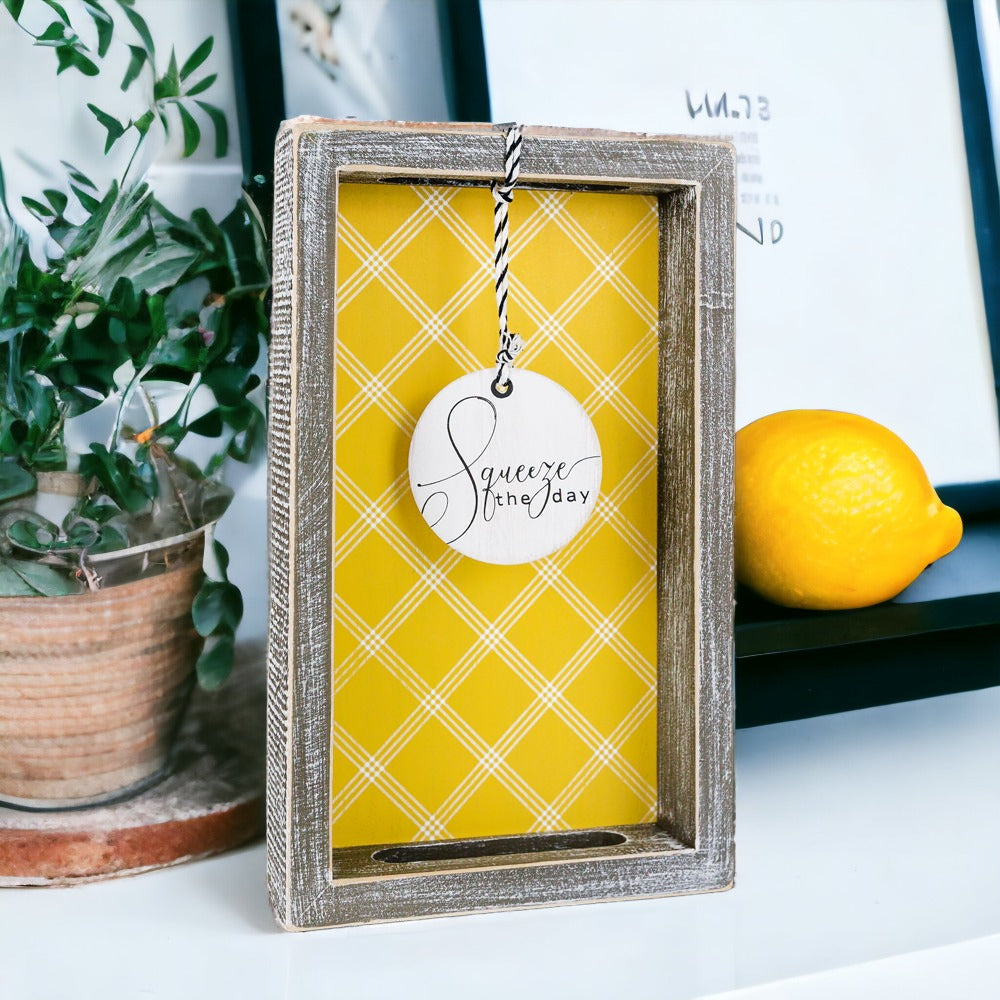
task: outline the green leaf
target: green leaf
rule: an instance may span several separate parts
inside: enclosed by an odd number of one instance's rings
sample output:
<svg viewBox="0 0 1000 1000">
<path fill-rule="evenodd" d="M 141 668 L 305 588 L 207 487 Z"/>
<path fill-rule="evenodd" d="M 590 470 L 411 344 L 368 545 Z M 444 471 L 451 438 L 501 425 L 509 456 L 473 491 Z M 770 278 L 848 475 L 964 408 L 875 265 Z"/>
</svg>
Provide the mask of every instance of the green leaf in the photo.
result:
<svg viewBox="0 0 1000 1000">
<path fill-rule="evenodd" d="M 218 74 L 213 73 L 205 77 L 190 87 L 185 93 L 184 97 L 193 97 L 206 91 L 217 81 Z"/>
<path fill-rule="evenodd" d="M 223 421 L 218 409 L 214 409 L 209 411 L 188 425 L 188 429 L 190 432 L 201 436 L 213 438 L 218 437 L 222 434 L 223 428 Z"/>
<path fill-rule="evenodd" d="M 49 206 L 34 199 L 26 196 L 22 198 L 22 203 L 31 213 L 36 218 L 43 222 L 47 219 L 52 217 L 53 214 Z"/>
<path fill-rule="evenodd" d="M 8 10 L 15 21 L 18 20 L 23 8 L 24 0 L 2 0 L 3 6 Z"/>
<path fill-rule="evenodd" d="M 64 212 L 68 204 L 68 198 L 66 194 L 56 189 L 44 189 L 43 193 L 46 197 L 57 215 Z"/>
<path fill-rule="evenodd" d="M 202 688 L 210 691 L 219 688 L 230 674 L 234 658 L 234 637 L 230 635 L 223 635 L 207 640 L 203 651 L 196 662 L 196 671 L 199 683 Z"/>
<path fill-rule="evenodd" d="M 40 595 L 36 589 L 27 584 L 21 576 L 16 573 L 7 560 L 0 558 L 0 598 L 7 597 L 35 597 Z"/>
<path fill-rule="evenodd" d="M 105 112 L 92 103 L 88 103 L 87 106 L 97 120 L 107 130 L 107 138 L 104 151 L 106 155 L 125 132 L 125 127 L 119 121 L 109 114 Z"/>
<path fill-rule="evenodd" d="M 138 77 L 144 66 L 148 58 L 147 52 L 144 48 L 137 46 L 129 45 L 131 55 L 128 67 L 120 85 L 121 91 L 126 91 Z"/>
<path fill-rule="evenodd" d="M 104 228 L 108 218 L 118 198 L 118 188 L 117 181 L 113 181 L 108 191 L 101 200 L 98 206 L 79 230 L 76 237 L 66 250 L 67 256 L 72 258 L 86 251 L 92 242 Z"/>
<path fill-rule="evenodd" d="M 72 417 L 88 412 L 98 406 L 103 400 L 103 396 L 90 394 L 68 384 L 59 390 L 59 398 L 65 410 L 66 417 Z"/>
<path fill-rule="evenodd" d="M 242 597 L 238 588 L 229 582 L 218 582 L 206 579 L 202 585 L 192 605 L 192 618 L 197 632 L 203 637 L 214 635 L 221 629 L 227 632 L 234 632 L 242 619 L 243 611 Z"/>
<path fill-rule="evenodd" d="M 115 343 L 121 345 L 125 344 L 127 340 L 127 330 L 125 324 L 120 318 L 112 316 L 108 322 L 108 330 L 110 339 Z"/>
<path fill-rule="evenodd" d="M 235 459 L 242 462 L 250 462 L 262 440 L 265 422 L 261 412 L 253 408 L 250 421 L 246 429 L 234 436 L 228 447 L 228 454 Z"/>
<path fill-rule="evenodd" d="M 254 376 L 240 367 L 229 365 L 218 366 L 205 373 L 202 383 L 211 389 L 219 403 L 226 407 L 239 407 L 245 403 L 246 393 L 258 383 L 250 381 Z"/>
<path fill-rule="evenodd" d="M 5 564 L 11 569 L 38 595 L 51 597 L 64 596 L 80 593 L 83 589 L 81 584 L 66 574 L 50 567 L 34 561 L 8 559 Z"/>
<path fill-rule="evenodd" d="M 179 75 L 181 80 L 186 80 L 198 67 L 202 65 L 212 51 L 214 43 L 214 38 L 210 35 L 193 52 L 180 69 Z"/>
<path fill-rule="evenodd" d="M 175 50 L 172 46 L 167 69 L 163 79 L 167 82 L 171 89 L 173 95 L 176 96 L 180 94 L 180 79 Z"/>
<path fill-rule="evenodd" d="M 112 289 L 109 300 L 110 305 L 126 319 L 132 319 L 137 315 L 140 305 L 139 295 L 131 280 L 125 277 L 121 277 L 116 282 Z"/>
<path fill-rule="evenodd" d="M 149 357 L 149 363 L 158 366 L 166 366 L 188 372 L 197 372 L 202 366 L 203 345 L 199 334 L 194 331 L 188 335 L 175 339 L 165 340 L 158 344 Z"/>
<path fill-rule="evenodd" d="M 5 501 L 34 492 L 37 484 L 35 476 L 29 471 L 12 461 L 2 461 L 0 465 L 0 503 Z"/>
<path fill-rule="evenodd" d="M 200 129 L 191 113 L 179 102 L 177 108 L 181 121 L 183 132 L 184 144 L 183 157 L 189 157 L 197 150 L 201 136 Z"/>
<path fill-rule="evenodd" d="M 54 11 L 64 24 L 68 26 L 70 25 L 70 20 L 64 8 L 54 0 L 41 0 L 44 4 Z"/>
<path fill-rule="evenodd" d="M 61 163 L 67 170 L 70 179 L 79 185 L 96 193 L 97 187 L 93 181 L 72 164 L 64 159 Z"/>
<path fill-rule="evenodd" d="M 68 68 L 74 67 L 87 76 L 96 76 L 99 72 L 97 65 L 85 55 L 83 51 L 73 42 L 69 42 L 57 48 L 56 52 L 58 65 L 57 76 Z"/>
<path fill-rule="evenodd" d="M 147 53 L 151 57 L 155 55 L 155 50 L 153 40 L 148 27 L 143 17 L 134 10 L 130 4 L 120 2 L 119 5 L 123 13 L 130 22 L 143 44 Z"/>
<path fill-rule="evenodd" d="M 91 77 L 99 75 L 99 69 L 97 65 L 80 51 L 76 49 L 73 60 L 73 64 L 82 74 Z"/>
<path fill-rule="evenodd" d="M 131 123 L 138 133 L 143 137 L 148 133 L 149 129 L 155 120 L 155 114 L 151 109 Z"/>
<path fill-rule="evenodd" d="M 36 44 L 43 44 L 47 43 L 60 42 L 65 39 L 65 29 L 64 25 L 57 21 L 51 23 L 36 39 Z"/>
<path fill-rule="evenodd" d="M 205 112 L 212 121 L 215 131 L 215 157 L 220 158 L 226 155 L 228 148 L 228 125 L 225 113 L 220 108 L 203 101 L 194 102 Z"/>
<path fill-rule="evenodd" d="M 94 22 L 98 37 L 98 54 L 101 59 L 106 55 L 111 43 L 114 29 L 114 23 L 111 17 L 96 0 L 83 0 L 83 4 Z"/>
<path fill-rule="evenodd" d="M 26 584 L 43 597 L 65 597 L 71 594 L 79 594 L 84 587 L 66 573 L 27 559 L 8 559 L 7 564 Z"/>
<path fill-rule="evenodd" d="M 150 230 L 146 230 L 115 253 L 107 257 L 103 265 L 104 277 L 122 274 L 126 272 L 134 261 L 155 244 L 155 234 Z M 123 229 L 120 235 L 126 235 L 127 231 Z M 107 288 L 106 284 L 102 287 Z"/>
<path fill-rule="evenodd" d="M 149 292 L 154 292 L 176 284 L 188 269 L 198 258 L 197 252 L 180 245 L 166 243 L 158 246 L 144 258 L 138 262 L 138 268 L 131 270 L 131 277 L 135 284 Z"/>
<path fill-rule="evenodd" d="M 102 528 L 96 541 L 88 547 L 88 552 L 92 554 L 98 554 L 127 548 L 131 542 L 125 532 L 111 525 L 107 525 Z"/>
<path fill-rule="evenodd" d="M 102 525 L 121 514 L 121 510 L 110 497 L 99 495 L 82 497 L 75 506 L 67 515 L 64 521 L 64 528 L 75 518 L 85 518 Z"/>
<path fill-rule="evenodd" d="M 70 187 L 82 207 L 89 213 L 93 213 L 100 206 L 100 200 L 76 185 L 71 184 Z"/>
<path fill-rule="evenodd" d="M 100 535 L 99 526 L 89 520 L 81 519 L 74 522 L 66 532 L 65 547 L 73 549 L 89 549 L 98 542 Z"/>
<path fill-rule="evenodd" d="M 81 456 L 79 466 L 80 474 L 85 478 L 94 477 L 119 506 L 133 514 L 144 513 L 155 494 L 149 483 L 145 481 L 134 464 L 126 455 L 119 453 L 110 453 L 103 444 L 91 444 L 91 453 Z"/>
<path fill-rule="evenodd" d="M 158 113 L 166 126 L 165 111 L 164 107 L 165 103 L 176 99 L 180 96 L 179 91 L 173 85 L 169 78 L 165 76 L 157 79 L 154 83 L 153 96 L 158 108 Z"/>
<path fill-rule="evenodd" d="M 157 339 L 164 338 L 167 334 L 167 327 L 165 315 L 165 301 L 163 296 L 159 294 L 149 295 L 147 302 L 147 308 L 149 313 L 153 333 Z"/>
<path fill-rule="evenodd" d="M 57 526 L 38 515 L 32 514 L 8 524 L 5 534 L 7 539 L 16 546 L 36 552 L 44 553 L 56 548 L 65 547 L 59 544 L 59 530 Z"/>
<path fill-rule="evenodd" d="M 219 571 L 225 579 L 228 572 L 230 560 L 229 554 L 226 548 L 218 540 L 213 538 L 213 550 Z"/>
<path fill-rule="evenodd" d="M 123 188 L 120 193 L 114 183 L 100 205 L 78 230 L 66 250 L 66 258 L 77 261 L 70 274 L 71 283 L 75 290 L 87 289 L 101 299 L 106 298 L 120 277 L 125 276 L 134 264 L 155 241 L 150 212 L 152 196 L 146 184 Z"/>
</svg>

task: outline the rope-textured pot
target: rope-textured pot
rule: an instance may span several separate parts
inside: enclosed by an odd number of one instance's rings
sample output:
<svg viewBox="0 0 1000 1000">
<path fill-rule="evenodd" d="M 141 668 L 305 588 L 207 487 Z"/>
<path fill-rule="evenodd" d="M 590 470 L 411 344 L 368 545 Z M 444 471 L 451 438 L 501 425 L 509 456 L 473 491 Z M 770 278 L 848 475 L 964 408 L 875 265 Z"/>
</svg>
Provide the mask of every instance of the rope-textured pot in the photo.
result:
<svg viewBox="0 0 1000 1000">
<path fill-rule="evenodd" d="M 146 784 L 165 770 L 171 745 L 194 681 L 193 667 L 202 643 L 192 626 L 191 606 L 202 579 L 203 537 L 167 540 L 163 548 L 142 554 L 160 570 L 158 575 L 72 597 L 0 598 L 0 802 L 38 808 L 91 804 Z"/>
</svg>

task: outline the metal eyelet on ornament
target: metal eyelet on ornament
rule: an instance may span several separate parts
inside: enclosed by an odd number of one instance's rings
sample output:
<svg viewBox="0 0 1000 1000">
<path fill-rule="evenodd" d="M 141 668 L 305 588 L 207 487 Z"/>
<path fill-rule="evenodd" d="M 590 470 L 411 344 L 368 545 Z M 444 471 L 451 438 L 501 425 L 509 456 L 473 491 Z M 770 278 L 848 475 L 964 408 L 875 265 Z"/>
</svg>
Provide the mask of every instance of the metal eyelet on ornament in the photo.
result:
<svg viewBox="0 0 1000 1000">
<path fill-rule="evenodd" d="M 498 375 L 490 385 L 490 389 L 493 396 L 498 399 L 506 399 L 513 393 L 513 382 L 509 377 L 504 384 L 505 388 L 502 388 Z"/>
</svg>

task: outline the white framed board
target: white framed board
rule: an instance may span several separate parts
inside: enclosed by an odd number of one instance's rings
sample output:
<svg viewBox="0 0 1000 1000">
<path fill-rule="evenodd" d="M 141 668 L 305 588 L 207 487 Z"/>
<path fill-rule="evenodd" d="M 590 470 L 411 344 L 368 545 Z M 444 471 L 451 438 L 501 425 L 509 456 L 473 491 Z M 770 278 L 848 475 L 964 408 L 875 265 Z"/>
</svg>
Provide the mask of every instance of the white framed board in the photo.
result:
<svg viewBox="0 0 1000 1000">
<path fill-rule="evenodd" d="M 815 0 L 721 0 L 710 5 L 691 0 L 631 0 L 611 6 L 596 0 L 536 0 L 530 5 L 501 0 L 481 0 L 485 53 L 493 119 L 732 137 L 739 152 L 736 304 L 737 426 L 786 407 L 827 408 L 857 411 L 894 429 L 916 450 L 937 485 L 1000 479 L 1000 427 L 977 251 L 954 53 L 945 0 Z"/>
</svg>

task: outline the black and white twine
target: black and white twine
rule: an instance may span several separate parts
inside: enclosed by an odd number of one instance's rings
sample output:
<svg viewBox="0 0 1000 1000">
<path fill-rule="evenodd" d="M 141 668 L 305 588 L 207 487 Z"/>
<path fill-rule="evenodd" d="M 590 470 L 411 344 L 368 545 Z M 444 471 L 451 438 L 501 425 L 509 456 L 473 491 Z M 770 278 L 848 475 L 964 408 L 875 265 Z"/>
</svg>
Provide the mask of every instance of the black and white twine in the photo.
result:
<svg viewBox="0 0 1000 1000">
<path fill-rule="evenodd" d="M 509 371 L 523 346 L 522 337 L 509 331 L 507 317 L 509 258 L 509 233 L 508 210 L 519 175 L 522 138 L 520 126 L 513 124 L 505 127 L 504 181 L 500 182 L 494 181 L 491 185 L 494 201 L 495 257 L 494 261 L 496 294 L 499 322 L 499 349 L 496 356 L 497 371 L 491 387 L 493 395 L 499 398 L 509 396 L 513 389 Z"/>
</svg>

